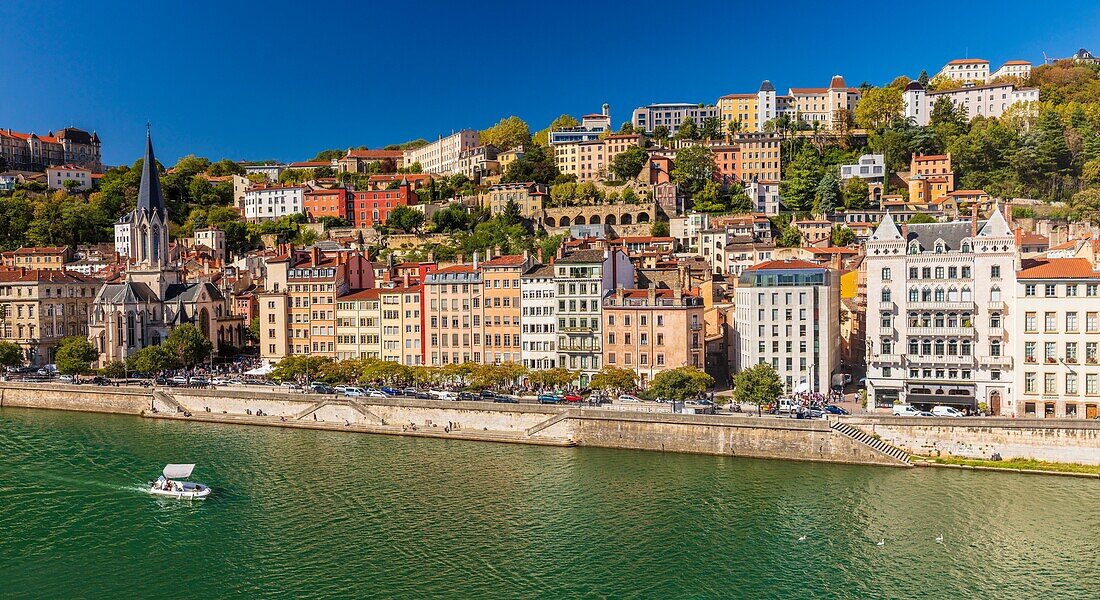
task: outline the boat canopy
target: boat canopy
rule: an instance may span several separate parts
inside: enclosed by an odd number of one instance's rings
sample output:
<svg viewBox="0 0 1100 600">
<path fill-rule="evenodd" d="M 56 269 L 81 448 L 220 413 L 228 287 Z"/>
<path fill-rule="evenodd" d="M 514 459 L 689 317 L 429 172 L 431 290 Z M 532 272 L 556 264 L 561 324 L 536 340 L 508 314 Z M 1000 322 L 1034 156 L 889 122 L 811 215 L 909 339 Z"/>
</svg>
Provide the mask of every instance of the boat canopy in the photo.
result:
<svg viewBox="0 0 1100 600">
<path fill-rule="evenodd" d="M 196 464 L 169 464 L 164 467 L 163 474 L 167 479 L 182 479 L 190 476 Z"/>
</svg>

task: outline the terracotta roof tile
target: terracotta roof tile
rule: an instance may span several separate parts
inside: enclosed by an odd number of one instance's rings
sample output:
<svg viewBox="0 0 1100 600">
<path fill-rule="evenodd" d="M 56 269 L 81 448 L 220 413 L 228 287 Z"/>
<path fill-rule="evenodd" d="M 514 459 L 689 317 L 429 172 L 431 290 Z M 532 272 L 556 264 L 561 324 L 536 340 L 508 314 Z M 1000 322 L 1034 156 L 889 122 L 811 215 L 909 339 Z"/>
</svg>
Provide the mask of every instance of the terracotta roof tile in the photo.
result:
<svg viewBox="0 0 1100 600">
<path fill-rule="evenodd" d="M 1017 272 L 1017 279 L 1100 279 L 1100 273 L 1094 270 L 1090 261 L 1083 258 L 1049 258 L 1047 259 L 1033 259 L 1023 261 L 1021 270 Z"/>
</svg>

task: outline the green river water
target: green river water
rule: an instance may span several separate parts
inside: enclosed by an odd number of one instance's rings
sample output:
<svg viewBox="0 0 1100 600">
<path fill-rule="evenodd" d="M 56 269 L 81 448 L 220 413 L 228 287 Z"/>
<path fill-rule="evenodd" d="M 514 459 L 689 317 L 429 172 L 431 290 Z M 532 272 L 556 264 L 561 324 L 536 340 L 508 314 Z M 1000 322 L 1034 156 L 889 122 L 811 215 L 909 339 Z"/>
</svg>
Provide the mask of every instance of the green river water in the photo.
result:
<svg viewBox="0 0 1100 600">
<path fill-rule="evenodd" d="M 1096 480 L 923 469 L 908 470 L 580 448 L 557 448 L 152 420 L 135 417 L 0 408 L 0 598 L 428 598 L 1100 598 L 1100 484 Z M 215 494 L 205 503 L 155 499 L 142 490 L 166 462 L 198 462 L 193 479 L 214 486 Z"/>
</svg>

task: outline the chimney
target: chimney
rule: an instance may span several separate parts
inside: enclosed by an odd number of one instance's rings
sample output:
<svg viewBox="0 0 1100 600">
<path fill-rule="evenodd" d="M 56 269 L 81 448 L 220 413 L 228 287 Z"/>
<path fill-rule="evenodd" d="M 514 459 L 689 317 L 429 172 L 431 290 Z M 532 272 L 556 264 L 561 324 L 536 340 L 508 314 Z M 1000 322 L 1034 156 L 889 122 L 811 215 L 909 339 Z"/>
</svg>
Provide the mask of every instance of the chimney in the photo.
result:
<svg viewBox="0 0 1100 600">
<path fill-rule="evenodd" d="M 473 270 L 477 270 L 479 266 L 479 251 L 475 251 L 473 254 Z"/>
<path fill-rule="evenodd" d="M 976 202 L 972 205 L 971 224 L 971 237 L 976 237 L 978 232 L 978 203 Z"/>
<path fill-rule="evenodd" d="M 1022 227 L 1015 228 L 1013 231 L 1015 243 L 1018 249 L 1022 245 L 1022 236 L 1023 232 Z"/>
<path fill-rule="evenodd" d="M 314 267 L 319 263 L 320 255 L 318 248 L 315 245 L 310 247 L 309 252 L 311 262 Z"/>
</svg>

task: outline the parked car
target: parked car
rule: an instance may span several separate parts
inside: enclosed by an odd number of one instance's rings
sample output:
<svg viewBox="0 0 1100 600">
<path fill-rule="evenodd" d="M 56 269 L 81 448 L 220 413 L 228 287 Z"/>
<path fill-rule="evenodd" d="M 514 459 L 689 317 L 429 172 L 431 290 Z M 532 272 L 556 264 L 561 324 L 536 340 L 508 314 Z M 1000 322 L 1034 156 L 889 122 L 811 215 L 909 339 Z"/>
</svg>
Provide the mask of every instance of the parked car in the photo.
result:
<svg viewBox="0 0 1100 600">
<path fill-rule="evenodd" d="M 413 396 L 417 399 L 427 399 L 429 400 L 433 398 L 429 393 L 421 391 L 417 391 Z"/>
<path fill-rule="evenodd" d="M 791 398 L 780 398 L 778 405 L 778 413 L 785 413 L 796 412 L 803 407 L 801 407 L 801 403 Z"/>
<path fill-rule="evenodd" d="M 851 412 L 839 406 L 828 404 L 822 408 L 823 412 L 830 414 L 837 415 L 847 415 Z"/>
<path fill-rule="evenodd" d="M 105 386 L 110 384 L 110 382 L 107 378 L 100 376 L 94 376 L 91 381 L 92 384 L 97 385 Z"/>
<path fill-rule="evenodd" d="M 515 398 L 510 396 L 504 395 L 498 395 L 493 398 L 493 402 L 498 403 L 512 403 L 514 404 L 520 402 Z"/>
<path fill-rule="evenodd" d="M 538 396 L 538 402 L 541 404 L 556 404 L 560 402 L 561 398 L 553 394 L 543 394 Z"/>
<path fill-rule="evenodd" d="M 965 417 L 964 413 L 953 407 L 942 405 L 938 405 L 933 407 L 932 411 L 931 411 L 934 416 L 945 417 Z"/>
<path fill-rule="evenodd" d="M 279 387 L 290 390 L 299 390 L 302 388 L 297 384 L 289 381 L 281 383 Z"/>
<path fill-rule="evenodd" d="M 379 390 L 372 390 L 367 393 L 367 397 L 372 398 L 376 398 L 385 399 L 391 397 L 383 392 Z"/>
<path fill-rule="evenodd" d="M 203 377 L 193 376 L 188 381 L 189 384 L 197 386 L 203 386 L 207 385 L 208 381 Z"/>
<path fill-rule="evenodd" d="M 492 400 L 496 398 L 496 394 L 490 390 L 482 390 L 479 395 L 481 399 Z"/>
<path fill-rule="evenodd" d="M 349 386 L 344 389 L 343 395 L 347 397 L 362 397 L 366 394 L 363 389 L 355 387 Z"/>
<path fill-rule="evenodd" d="M 570 403 L 578 403 L 582 401 L 582 397 L 575 393 L 569 393 L 562 398 L 565 402 Z"/>
<path fill-rule="evenodd" d="M 456 400 L 463 401 L 475 401 L 479 399 L 479 397 L 470 392 L 458 392 Z"/>
<path fill-rule="evenodd" d="M 188 378 L 181 376 L 174 376 L 169 380 L 172 385 L 186 385 L 188 382 Z"/>
<path fill-rule="evenodd" d="M 409 397 L 418 397 L 421 392 L 417 388 L 411 387 L 405 387 L 401 392 L 402 395 Z"/>
<path fill-rule="evenodd" d="M 395 396 L 402 395 L 400 391 L 392 387 L 382 386 L 380 389 L 381 392 L 388 396 Z"/>
<path fill-rule="evenodd" d="M 921 411 L 910 405 L 902 404 L 895 404 L 892 408 L 892 415 L 897 416 L 920 416 Z"/>
<path fill-rule="evenodd" d="M 933 417 L 935 416 L 932 412 L 928 411 L 919 411 L 918 416 L 925 417 Z"/>
<path fill-rule="evenodd" d="M 443 400 L 449 400 L 451 401 L 459 399 L 458 395 L 454 392 L 445 390 L 432 390 L 428 393 L 436 399 Z"/>
<path fill-rule="evenodd" d="M 57 379 L 61 383 L 66 383 L 71 384 L 75 383 L 75 378 L 71 375 L 62 375 Z"/>
<path fill-rule="evenodd" d="M 618 397 L 618 402 L 623 403 L 637 403 L 642 402 L 642 399 L 637 396 L 628 394 L 623 394 Z"/>
<path fill-rule="evenodd" d="M 346 390 L 348 386 L 344 385 L 337 385 L 333 388 L 337 393 L 341 394 Z"/>
<path fill-rule="evenodd" d="M 310 385 L 310 392 L 317 394 L 335 394 L 336 390 L 324 383 L 320 382 L 315 382 Z"/>
</svg>

